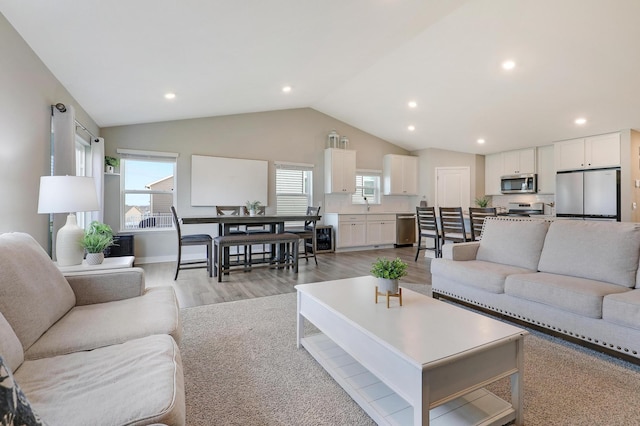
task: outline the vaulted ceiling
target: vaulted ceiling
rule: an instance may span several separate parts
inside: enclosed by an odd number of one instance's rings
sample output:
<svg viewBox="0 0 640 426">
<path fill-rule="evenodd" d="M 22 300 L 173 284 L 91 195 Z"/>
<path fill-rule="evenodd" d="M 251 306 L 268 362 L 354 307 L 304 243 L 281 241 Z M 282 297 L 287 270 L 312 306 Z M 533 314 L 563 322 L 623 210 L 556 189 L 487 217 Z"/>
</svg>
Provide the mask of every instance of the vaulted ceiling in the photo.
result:
<svg viewBox="0 0 640 426">
<path fill-rule="evenodd" d="M 550 143 L 557 140 L 640 127 L 640 0 L 305 0 L 83 0 L 0 0 L 0 10 L 57 78 L 101 127 L 304 107 L 310 107 L 412 151 L 431 147 L 482 154 Z M 516 63 L 510 71 L 500 66 L 507 59 Z M 574 124 L 579 116 L 588 120 L 583 125 Z M 170 100 L 163 98 L 169 91 L 177 96 Z"/>
</svg>

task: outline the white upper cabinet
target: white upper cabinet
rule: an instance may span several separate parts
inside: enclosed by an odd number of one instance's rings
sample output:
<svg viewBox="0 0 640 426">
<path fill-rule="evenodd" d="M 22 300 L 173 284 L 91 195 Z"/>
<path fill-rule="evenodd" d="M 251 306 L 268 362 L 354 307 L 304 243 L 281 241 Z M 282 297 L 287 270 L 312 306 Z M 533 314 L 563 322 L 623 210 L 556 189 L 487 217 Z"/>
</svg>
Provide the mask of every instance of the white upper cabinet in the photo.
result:
<svg viewBox="0 0 640 426">
<path fill-rule="evenodd" d="M 548 145 L 546 146 L 537 147 L 537 170 L 538 176 L 537 180 L 538 186 L 538 193 L 543 194 L 555 194 L 555 182 L 556 176 L 554 164 L 554 145 Z"/>
<path fill-rule="evenodd" d="M 503 153 L 503 175 L 525 174 L 532 173 L 536 173 L 536 148 L 528 148 L 524 149 L 511 151 L 507 151 Z"/>
<path fill-rule="evenodd" d="M 554 145 L 556 170 L 565 170 L 584 169 L 620 166 L 620 133 L 602 135 L 557 142 Z"/>
<path fill-rule="evenodd" d="M 418 157 L 390 154 L 383 156 L 383 180 L 384 182 L 383 195 L 417 195 L 418 169 Z"/>
<path fill-rule="evenodd" d="M 501 195 L 500 178 L 503 174 L 503 157 L 502 153 L 498 153 L 494 154 L 485 155 L 485 195 Z"/>
<path fill-rule="evenodd" d="M 354 193 L 356 189 L 356 151 L 333 148 L 325 149 L 325 193 Z"/>
</svg>

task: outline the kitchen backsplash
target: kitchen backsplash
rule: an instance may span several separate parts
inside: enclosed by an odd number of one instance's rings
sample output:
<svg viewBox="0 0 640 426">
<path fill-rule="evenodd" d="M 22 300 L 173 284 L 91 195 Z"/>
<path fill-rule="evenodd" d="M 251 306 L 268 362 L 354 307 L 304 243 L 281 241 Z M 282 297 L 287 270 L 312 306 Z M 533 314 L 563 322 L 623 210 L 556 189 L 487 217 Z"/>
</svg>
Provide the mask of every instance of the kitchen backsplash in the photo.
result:
<svg viewBox="0 0 640 426">
<path fill-rule="evenodd" d="M 368 212 L 365 204 L 351 204 L 351 195 L 335 194 L 325 194 L 324 199 L 324 206 L 322 210 L 327 213 L 344 213 L 348 214 L 363 213 L 388 213 L 395 212 L 399 213 L 414 212 L 417 205 L 418 205 L 417 196 L 382 196 L 381 204 L 370 204 Z"/>
</svg>

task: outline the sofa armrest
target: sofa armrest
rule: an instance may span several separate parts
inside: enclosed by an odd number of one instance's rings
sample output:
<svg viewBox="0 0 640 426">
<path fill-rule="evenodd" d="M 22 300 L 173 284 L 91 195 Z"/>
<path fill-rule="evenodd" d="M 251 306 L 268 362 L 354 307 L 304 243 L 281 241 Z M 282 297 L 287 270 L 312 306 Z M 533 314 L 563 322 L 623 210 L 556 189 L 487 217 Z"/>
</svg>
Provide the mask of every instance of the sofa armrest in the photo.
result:
<svg viewBox="0 0 640 426">
<path fill-rule="evenodd" d="M 449 259 L 459 261 L 475 260 L 476 256 L 480 243 L 480 242 L 475 241 L 471 242 L 448 244 L 444 244 L 442 247 L 442 258 Z"/>
<path fill-rule="evenodd" d="M 135 267 L 133 268 L 127 268 L 79 272 L 72 272 L 64 274 L 76 296 L 76 306 L 108 302 L 131 298 L 141 296 L 145 290 L 145 284 L 144 269 Z"/>
</svg>

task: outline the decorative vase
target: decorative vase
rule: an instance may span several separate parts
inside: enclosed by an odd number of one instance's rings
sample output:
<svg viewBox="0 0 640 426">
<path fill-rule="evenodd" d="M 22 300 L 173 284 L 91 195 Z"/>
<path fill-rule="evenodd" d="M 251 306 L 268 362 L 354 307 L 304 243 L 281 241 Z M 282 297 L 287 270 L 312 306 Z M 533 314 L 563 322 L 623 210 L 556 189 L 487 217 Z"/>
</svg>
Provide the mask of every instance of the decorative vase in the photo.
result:
<svg viewBox="0 0 640 426">
<path fill-rule="evenodd" d="M 106 173 L 110 174 L 114 174 L 115 173 L 115 169 L 114 166 L 107 165 L 106 168 Z"/>
<path fill-rule="evenodd" d="M 86 263 L 89 265 L 98 265 L 103 263 L 104 258 L 104 254 L 105 253 L 102 252 L 98 253 L 87 253 L 86 258 Z"/>
<path fill-rule="evenodd" d="M 386 295 L 387 291 L 391 294 L 397 294 L 399 287 L 399 279 L 392 279 L 378 278 L 378 291 Z"/>
<path fill-rule="evenodd" d="M 250 209 L 249 214 L 250 212 L 250 216 L 255 216 L 256 214 L 256 210 L 254 209 Z"/>
</svg>

